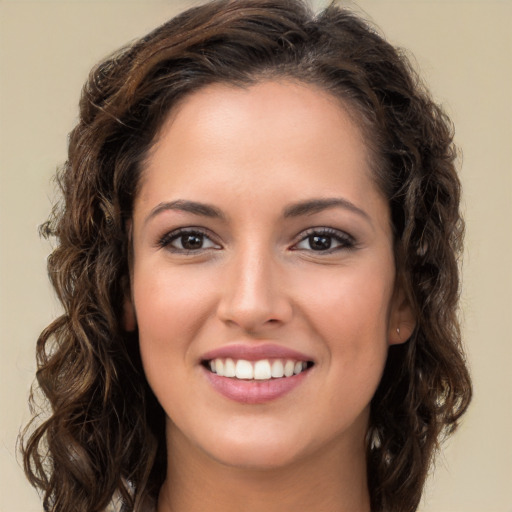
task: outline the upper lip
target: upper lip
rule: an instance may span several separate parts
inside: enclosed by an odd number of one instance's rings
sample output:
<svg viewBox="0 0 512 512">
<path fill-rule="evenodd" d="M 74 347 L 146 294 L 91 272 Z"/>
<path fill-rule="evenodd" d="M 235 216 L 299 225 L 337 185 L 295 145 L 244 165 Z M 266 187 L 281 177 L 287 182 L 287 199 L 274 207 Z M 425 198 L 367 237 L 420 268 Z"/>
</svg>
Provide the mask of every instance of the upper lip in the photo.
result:
<svg viewBox="0 0 512 512">
<path fill-rule="evenodd" d="M 228 345 L 209 351 L 202 356 L 202 361 L 208 361 L 213 359 L 222 358 L 242 359 L 252 361 L 274 358 L 279 359 L 289 359 L 299 361 L 313 361 L 313 358 L 301 352 L 280 345 L 265 343 L 255 345 L 253 341 L 252 344 L 247 344 L 239 343 Z"/>
</svg>

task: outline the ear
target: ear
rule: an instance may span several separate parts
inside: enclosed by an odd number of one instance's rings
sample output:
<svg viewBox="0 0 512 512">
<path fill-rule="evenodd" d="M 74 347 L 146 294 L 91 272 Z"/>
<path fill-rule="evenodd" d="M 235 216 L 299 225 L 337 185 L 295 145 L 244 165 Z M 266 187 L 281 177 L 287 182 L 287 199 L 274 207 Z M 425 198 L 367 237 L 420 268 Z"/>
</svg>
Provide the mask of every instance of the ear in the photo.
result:
<svg viewBox="0 0 512 512">
<path fill-rule="evenodd" d="M 132 332 L 136 330 L 137 325 L 134 305 L 133 304 L 133 300 L 130 294 L 125 294 L 123 305 L 123 310 L 122 323 L 124 330 L 128 332 Z"/>
<path fill-rule="evenodd" d="M 409 340 L 416 326 L 416 319 L 410 301 L 401 285 L 397 285 L 392 301 L 389 319 L 388 334 L 388 341 L 389 345 L 399 344 L 404 343 Z"/>
</svg>

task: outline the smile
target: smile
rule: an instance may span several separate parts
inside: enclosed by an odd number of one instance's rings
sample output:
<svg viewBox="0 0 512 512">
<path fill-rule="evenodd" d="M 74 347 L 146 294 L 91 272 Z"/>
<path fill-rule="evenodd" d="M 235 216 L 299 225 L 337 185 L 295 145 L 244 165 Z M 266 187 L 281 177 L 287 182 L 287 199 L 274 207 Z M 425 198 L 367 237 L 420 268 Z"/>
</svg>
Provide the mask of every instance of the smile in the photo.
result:
<svg viewBox="0 0 512 512">
<path fill-rule="evenodd" d="M 299 374 L 311 367 L 313 364 L 312 362 L 289 359 L 264 359 L 252 361 L 241 359 L 236 360 L 231 358 L 216 358 L 205 362 L 207 367 L 211 372 L 216 374 L 221 377 L 243 380 L 254 380 L 261 381 L 273 379 L 278 379 L 291 377 Z"/>
<path fill-rule="evenodd" d="M 301 386 L 302 382 L 308 380 L 315 362 L 311 354 L 304 353 L 278 344 L 266 343 L 236 343 L 226 345 L 212 350 L 202 355 L 200 363 L 207 381 L 212 388 L 229 400 L 245 404 L 262 404 L 276 400 L 286 395 Z"/>
</svg>

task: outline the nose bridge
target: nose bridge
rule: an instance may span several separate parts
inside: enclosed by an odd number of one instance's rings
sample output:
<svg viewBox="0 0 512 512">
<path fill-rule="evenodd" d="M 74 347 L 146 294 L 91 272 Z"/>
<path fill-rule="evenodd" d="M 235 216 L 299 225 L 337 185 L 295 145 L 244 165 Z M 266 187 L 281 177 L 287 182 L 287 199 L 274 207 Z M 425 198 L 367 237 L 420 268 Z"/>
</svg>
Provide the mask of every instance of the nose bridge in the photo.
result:
<svg viewBox="0 0 512 512">
<path fill-rule="evenodd" d="M 283 287 L 283 270 L 272 251 L 261 242 L 253 240 L 244 244 L 239 250 L 235 251 L 226 270 L 228 274 L 219 309 L 219 314 L 224 321 L 231 322 L 248 331 L 252 331 L 269 324 L 281 323 L 287 321 L 291 314 L 291 305 L 287 299 Z"/>
</svg>

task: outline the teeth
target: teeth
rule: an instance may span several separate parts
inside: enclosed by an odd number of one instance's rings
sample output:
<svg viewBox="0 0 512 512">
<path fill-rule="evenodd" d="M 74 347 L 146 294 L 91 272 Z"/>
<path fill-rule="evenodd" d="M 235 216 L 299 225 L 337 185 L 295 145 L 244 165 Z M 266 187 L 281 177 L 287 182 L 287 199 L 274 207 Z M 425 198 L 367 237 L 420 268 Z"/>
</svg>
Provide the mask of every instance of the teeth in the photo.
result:
<svg viewBox="0 0 512 512">
<path fill-rule="evenodd" d="M 248 361 L 244 360 L 238 360 L 235 367 L 236 375 L 236 379 L 254 379 L 254 372 L 252 364 Z"/>
<path fill-rule="evenodd" d="M 227 358 L 225 362 L 224 369 L 224 376 L 227 377 L 235 377 L 236 373 L 235 364 L 233 360 L 234 359 Z"/>
<path fill-rule="evenodd" d="M 285 365 L 284 366 L 284 373 L 285 377 L 289 377 L 293 375 L 294 371 L 295 364 L 294 361 L 290 360 L 287 360 Z"/>
<path fill-rule="evenodd" d="M 251 362 L 243 359 L 235 361 L 231 358 L 223 359 L 218 358 L 213 360 L 209 361 L 209 367 L 211 371 L 219 376 L 247 380 L 268 380 L 272 378 L 278 378 L 289 377 L 299 374 L 307 368 L 307 363 L 303 361 L 287 360 L 276 359 L 271 361 L 265 359 Z"/>
<path fill-rule="evenodd" d="M 271 376 L 275 378 L 280 378 L 284 377 L 284 366 L 281 360 L 276 360 L 272 363 L 271 372 Z"/>
<path fill-rule="evenodd" d="M 271 368 L 270 364 L 268 360 L 262 360 L 256 362 L 254 366 L 254 378 L 257 380 L 266 380 L 271 378 Z"/>
</svg>

